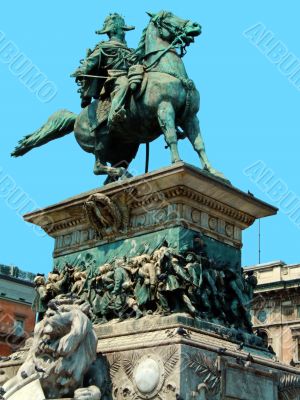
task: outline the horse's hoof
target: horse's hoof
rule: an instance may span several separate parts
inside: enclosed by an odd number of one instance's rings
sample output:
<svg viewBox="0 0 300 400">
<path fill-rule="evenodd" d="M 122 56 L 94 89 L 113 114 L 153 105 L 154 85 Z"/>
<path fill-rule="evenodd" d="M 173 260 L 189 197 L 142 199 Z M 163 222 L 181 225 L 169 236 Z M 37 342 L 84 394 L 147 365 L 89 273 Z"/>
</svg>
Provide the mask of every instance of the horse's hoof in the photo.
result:
<svg viewBox="0 0 300 400">
<path fill-rule="evenodd" d="M 212 175 L 227 182 L 228 183 L 230 183 L 230 181 L 226 178 L 224 174 L 216 169 L 212 168 L 206 168 L 208 167 L 204 168 L 204 170 L 208 172 Z"/>
<path fill-rule="evenodd" d="M 93 171 L 96 176 L 97 174 L 97 176 L 102 174 L 103 173 L 100 168 L 99 168 L 95 166 Z"/>
<path fill-rule="evenodd" d="M 108 175 L 104 182 L 104 186 L 105 185 L 115 182 L 116 181 L 109 176 Z"/>
<path fill-rule="evenodd" d="M 122 180 L 127 179 L 133 177 L 133 175 L 127 170 L 123 167 L 122 167 L 118 169 L 120 170 L 120 172 L 119 176 L 120 180 Z"/>
<path fill-rule="evenodd" d="M 122 178 L 125 179 L 123 178 L 129 179 L 127 178 L 132 178 L 133 176 L 127 169 L 123 175 L 122 174 L 121 180 Z"/>
</svg>

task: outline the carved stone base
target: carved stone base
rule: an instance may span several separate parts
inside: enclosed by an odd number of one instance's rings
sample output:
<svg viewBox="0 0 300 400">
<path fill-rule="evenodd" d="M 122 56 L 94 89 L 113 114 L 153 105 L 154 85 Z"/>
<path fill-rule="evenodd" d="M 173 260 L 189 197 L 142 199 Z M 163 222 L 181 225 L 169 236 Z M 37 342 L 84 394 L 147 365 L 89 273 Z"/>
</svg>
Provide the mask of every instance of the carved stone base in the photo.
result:
<svg viewBox="0 0 300 400">
<path fill-rule="evenodd" d="M 109 324 L 94 326 L 99 338 L 97 351 L 98 359 L 94 367 L 94 373 L 101 388 L 102 400 L 140 400 L 145 399 L 174 400 L 296 400 L 299 393 L 299 371 L 295 368 L 277 362 L 272 354 L 258 347 L 245 344 L 242 349 L 237 341 L 224 339 L 222 326 L 219 333 L 205 331 L 187 315 L 173 315 L 168 317 L 149 316 L 137 321 L 113 322 Z M 6 373 L 10 373 L 13 365 L 15 375 L 23 360 L 23 356 L 18 360 L 0 363 L 0 374 L 3 378 Z"/>
<path fill-rule="evenodd" d="M 92 285 L 87 285 L 96 274 L 98 279 L 108 279 L 107 274 L 113 271 L 114 289 L 100 288 L 101 306 L 115 307 L 113 316 L 125 317 L 118 311 L 124 306 L 122 296 L 126 292 L 126 305 L 135 312 L 124 322 L 112 322 L 96 326 L 98 338 L 98 361 L 95 367 L 102 393 L 102 398 L 106 400 L 137 400 L 141 399 L 180 400 L 198 399 L 291 400 L 289 389 L 299 386 L 295 369 L 275 362 L 272 355 L 261 347 L 259 338 L 247 332 L 252 330 L 237 316 L 233 322 L 232 313 L 243 312 L 239 314 L 245 316 L 245 304 L 239 285 L 251 286 L 251 281 L 241 282 L 241 262 L 242 230 L 247 228 L 257 219 L 276 214 L 277 209 L 194 167 L 183 163 L 178 163 L 169 167 L 85 193 L 25 216 L 25 220 L 41 227 L 55 240 L 54 259 L 55 266 L 68 277 L 70 264 L 77 273 L 78 282 L 84 277 L 83 286 L 74 293 L 86 294 L 86 299 L 91 300 Z M 118 290 L 116 282 L 120 280 L 120 270 L 125 277 L 125 266 L 119 263 L 120 258 L 123 263 L 143 254 L 150 259 L 141 266 L 138 274 L 132 270 L 130 279 L 125 278 Z M 223 307 L 227 314 L 220 315 L 219 321 L 227 321 L 224 326 L 206 322 L 207 316 L 214 322 L 216 314 Z M 172 314 L 166 317 L 160 315 L 187 309 L 197 320 L 185 314 Z M 135 291 L 138 282 L 150 286 L 150 291 Z M 166 248 L 161 258 L 152 259 L 154 252 Z M 151 264 L 164 268 L 152 276 Z M 171 293 L 179 302 L 169 309 Z M 132 318 L 142 316 L 135 307 L 141 304 L 144 317 L 138 320 Z M 203 284 L 195 275 L 203 268 Z M 187 261 L 185 250 L 192 251 L 192 261 Z M 142 299 L 145 295 L 151 307 L 143 307 Z M 98 268 L 108 262 L 111 269 Z M 238 330 L 227 328 L 231 326 L 248 329 Z M 224 296 L 216 302 L 225 287 Z M 200 296 L 208 292 L 208 300 Z M 210 304 L 214 304 L 214 310 L 209 312 Z M 100 307 L 101 316 L 107 316 Z M 200 241 L 202 250 L 197 253 Z M 192 309 L 199 301 L 200 307 Z M 230 310 L 226 306 L 234 303 Z"/>
<path fill-rule="evenodd" d="M 275 362 L 273 355 L 256 347 L 246 345 L 241 349 L 239 343 L 226 340 L 217 334 L 209 334 L 197 328 L 182 323 L 184 317 L 175 315 L 164 319 L 160 317 L 160 321 L 153 316 L 136 322 L 132 321 L 96 327 L 99 338 L 98 348 L 103 378 L 103 399 L 108 400 L 112 399 L 119 400 L 157 399 L 164 400 L 220 399 L 261 400 L 292 399 L 295 397 L 283 397 L 283 393 L 288 396 L 288 390 L 284 392 L 281 383 L 283 379 L 297 379 L 296 375 L 298 371 L 294 368 Z"/>
<path fill-rule="evenodd" d="M 55 240 L 54 263 L 57 276 L 49 278 L 48 287 L 50 292 L 59 294 L 62 286 L 66 292 L 78 293 L 91 303 L 95 321 L 109 321 L 115 317 L 126 318 L 144 315 L 150 312 L 159 312 L 163 315 L 173 312 L 187 311 L 194 316 L 251 332 L 251 319 L 245 305 L 250 303 L 255 282 L 250 278 L 242 278 L 241 266 L 242 230 L 247 228 L 257 219 L 277 213 L 275 208 L 195 167 L 182 163 L 177 163 L 170 167 L 103 187 L 77 196 L 25 216 L 25 220 L 42 227 Z"/>
<path fill-rule="evenodd" d="M 216 249 L 224 255 L 234 259 L 233 263 L 240 263 L 240 252 L 242 245 L 242 230 L 246 229 L 258 218 L 274 215 L 277 210 L 273 207 L 193 166 L 181 162 L 168 167 L 124 181 L 113 183 L 99 189 L 84 193 L 51 206 L 26 215 L 25 220 L 39 226 L 55 239 L 54 257 L 57 263 L 70 256 L 77 257 L 82 252 L 82 260 L 87 252 L 93 252 L 98 263 L 105 263 L 114 250 L 114 256 L 121 257 L 129 252 L 132 256 L 140 254 L 144 249 L 142 243 L 150 243 L 150 248 L 155 241 L 156 236 L 164 236 L 171 241 L 176 236 L 172 244 L 177 247 L 185 241 L 189 241 L 188 232 L 201 234 L 207 243 L 209 256 L 215 257 Z"/>
</svg>

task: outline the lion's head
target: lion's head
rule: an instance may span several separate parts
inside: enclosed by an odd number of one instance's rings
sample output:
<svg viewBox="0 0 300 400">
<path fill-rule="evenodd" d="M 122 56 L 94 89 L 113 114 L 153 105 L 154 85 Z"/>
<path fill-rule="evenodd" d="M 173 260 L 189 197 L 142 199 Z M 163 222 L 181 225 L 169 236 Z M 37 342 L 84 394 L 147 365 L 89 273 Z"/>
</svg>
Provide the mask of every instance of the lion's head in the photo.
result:
<svg viewBox="0 0 300 400">
<path fill-rule="evenodd" d="M 68 295 L 57 297 L 49 303 L 49 307 L 42 321 L 36 325 L 33 343 L 25 362 L 21 367 L 18 373 L 19 380 L 40 372 L 40 382 L 45 394 L 47 398 L 58 398 L 68 396 L 73 396 L 74 391 L 82 385 L 84 375 L 96 357 L 97 339 L 96 335 L 89 317 L 89 305 L 73 296 Z M 8 381 L 4 388 L 6 390 L 11 388 Z"/>
</svg>

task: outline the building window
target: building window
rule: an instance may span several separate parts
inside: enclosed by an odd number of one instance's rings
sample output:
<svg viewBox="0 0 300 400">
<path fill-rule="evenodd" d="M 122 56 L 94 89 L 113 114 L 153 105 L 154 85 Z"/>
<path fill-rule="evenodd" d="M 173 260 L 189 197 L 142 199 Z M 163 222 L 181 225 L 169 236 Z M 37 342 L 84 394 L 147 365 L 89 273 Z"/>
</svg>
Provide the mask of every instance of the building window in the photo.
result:
<svg viewBox="0 0 300 400">
<path fill-rule="evenodd" d="M 294 313 L 294 306 L 293 306 L 291 301 L 284 301 L 286 302 L 282 302 L 282 311 L 283 315 L 284 315 L 288 317 L 292 317 Z"/>
<path fill-rule="evenodd" d="M 262 339 L 264 347 L 268 347 L 269 341 L 268 334 L 263 330 L 257 330 L 257 336 L 258 336 Z"/>
<path fill-rule="evenodd" d="M 16 319 L 18 320 L 15 320 L 14 329 L 14 334 L 17 336 L 23 336 L 24 334 L 24 320 L 20 319 Z"/>
</svg>

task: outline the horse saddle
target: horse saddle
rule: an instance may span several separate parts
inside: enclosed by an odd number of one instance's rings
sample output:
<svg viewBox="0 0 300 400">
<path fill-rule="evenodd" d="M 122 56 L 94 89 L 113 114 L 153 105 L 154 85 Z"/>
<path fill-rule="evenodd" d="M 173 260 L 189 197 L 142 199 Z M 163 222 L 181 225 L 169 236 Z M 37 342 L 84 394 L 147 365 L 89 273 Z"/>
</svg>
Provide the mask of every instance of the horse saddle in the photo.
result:
<svg viewBox="0 0 300 400">
<path fill-rule="evenodd" d="M 96 100 L 92 102 L 89 106 L 88 110 L 88 114 L 90 125 L 92 131 L 96 130 L 101 124 L 107 123 L 108 117 L 111 107 L 111 98 L 109 93 L 106 95 L 102 95 L 100 100 Z M 126 109 L 130 108 L 130 104 L 137 102 L 142 96 L 145 92 L 147 87 L 148 79 L 148 74 L 135 69 L 129 76 L 129 86 L 126 101 L 127 106 Z"/>
</svg>

